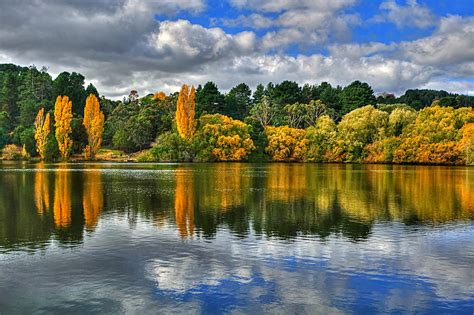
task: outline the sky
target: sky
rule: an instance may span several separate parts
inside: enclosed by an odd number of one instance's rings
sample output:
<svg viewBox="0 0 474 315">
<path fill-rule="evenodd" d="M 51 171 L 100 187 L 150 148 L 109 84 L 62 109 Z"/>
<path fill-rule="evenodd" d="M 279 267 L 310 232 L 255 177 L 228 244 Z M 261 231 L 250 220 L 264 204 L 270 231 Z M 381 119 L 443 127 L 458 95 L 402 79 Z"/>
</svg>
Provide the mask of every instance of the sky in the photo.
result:
<svg viewBox="0 0 474 315">
<path fill-rule="evenodd" d="M 53 76 L 65 71 L 82 73 L 106 97 L 120 98 L 134 88 L 142 95 L 158 91 L 176 92 L 183 83 L 198 85 L 213 80 L 223 92 L 242 82 L 254 89 L 257 84 L 290 80 L 300 83 L 318 84 L 325 81 L 335 85 L 346 85 L 355 80 L 365 81 L 373 87 L 376 93 L 388 92 L 400 95 L 408 88 L 427 88 L 474 95 L 474 0 L 227 0 L 1 0 L 0 5 L 0 63 L 45 66 Z"/>
</svg>

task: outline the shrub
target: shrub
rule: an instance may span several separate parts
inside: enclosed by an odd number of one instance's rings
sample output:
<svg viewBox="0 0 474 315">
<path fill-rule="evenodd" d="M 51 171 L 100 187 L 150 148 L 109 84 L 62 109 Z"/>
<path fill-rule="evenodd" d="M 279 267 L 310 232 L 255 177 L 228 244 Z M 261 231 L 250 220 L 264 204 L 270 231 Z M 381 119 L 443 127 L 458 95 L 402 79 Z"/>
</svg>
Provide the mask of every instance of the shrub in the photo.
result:
<svg viewBox="0 0 474 315">
<path fill-rule="evenodd" d="M 22 157 L 22 147 L 18 146 L 14 144 L 9 144 L 5 146 L 2 151 L 2 155 L 3 159 L 10 160 L 20 160 Z"/>
<path fill-rule="evenodd" d="M 180 162 L 193 161 L 195 157 L 195 153 L 194 144 L 192 141 L 187 141 L 183 139 L 175 132 L 168 132 L 159 136 L 156 140 L 156 145 L 149 151 L 151 156 L 151 160 L 160 161 L 175 161 Z"/>
<path fill-rule="evenodd" d="M 198 148 L 198 159 L 205 161 L 237 161 L 246 160 L 255 147 L 250 135 L 250 126 L 239 120 L 235 120 L 227 116 L 219 114 L 203 115 L 199 120 L 199 127 L 193 140 Z"/>
<path fill-rule="evenodd" d="M 304 159 L 306 153 L 308 141 L 305 137 L 306 131 L 302 129 L 291 128 L 287 126 L 276 127 L 268 126 L 265 130 L 268 140 L 268 145 L 265 150 L 267 154 L 269 154 L 272 159 L 276 161 L 300 161 Z"/>
</svg>

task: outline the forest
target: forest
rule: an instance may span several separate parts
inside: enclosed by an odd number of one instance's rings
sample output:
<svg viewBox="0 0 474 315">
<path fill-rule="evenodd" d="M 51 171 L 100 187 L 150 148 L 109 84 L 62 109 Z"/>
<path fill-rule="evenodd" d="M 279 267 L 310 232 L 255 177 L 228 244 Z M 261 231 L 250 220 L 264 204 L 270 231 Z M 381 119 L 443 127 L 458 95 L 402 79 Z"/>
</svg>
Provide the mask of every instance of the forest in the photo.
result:
<svg viewBox="0 0 474 315">
<path fill-rule="evenodd" d="M 220 92 L 216 84 L 211 81 L 196 87 L 183 84 L 180 91 L 167 95 L 158 88 L 156 92 L 140 97 L 135 90 L 122 100 L 112 100 L 100 95 L 94 84 L 85 85 L 85 77 L 79 73 L 61 72 L 54 80 L 45 68 L 39 69 L 34 66 L 24 67 L 11 64 L 0 64 L 0 147 L 3 159 L 44 160 L 48 161 L 128 159 L 147 162 L 156 161 L 208 162 L 221 161 L 283 161 L 308 162 L 375 163 L 474 165 L 474 96 L 460 95 L 437 90 L 411 89 L 398 97 L 387 92 L 377 96 L 367 83 L 355 81 L 344 87 L 332 85 L 326 82 L 314 85 L 285 81 L 278 83 L 259 84 L 254 91 L 244 82 L 224 93 Z"/>
</svg>

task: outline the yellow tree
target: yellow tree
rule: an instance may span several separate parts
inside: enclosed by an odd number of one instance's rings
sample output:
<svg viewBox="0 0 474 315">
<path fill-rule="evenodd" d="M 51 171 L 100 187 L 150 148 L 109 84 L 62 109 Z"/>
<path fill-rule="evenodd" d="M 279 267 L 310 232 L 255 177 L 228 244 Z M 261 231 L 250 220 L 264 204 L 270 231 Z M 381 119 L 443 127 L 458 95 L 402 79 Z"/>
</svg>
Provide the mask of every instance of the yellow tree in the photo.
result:
<svg viewBox="0 0 474 315">
<path fill-rule="evenodd" d="M 46 146 L 47 138 L 50 132 L 50 115 L 48 112 L 45 119 L 44 112 L 44 108 L 41 108 L 36 117 L 34 125 L 35 125 L 35 138 L 37 147 L 37 151 L 41 158 L 41 159 L 45 159 L 45 151 Z"/>
<path fill-rule="evenodd" d="M 193 85 L 190 91 L 188 85 L 184 84 L 181 89 L 178 99 L 177 103 L 176 118 L 176 122 L 178 131 L 181 137 L 185 139 L 189 139 L 193 136 L 196 127 L 195 112 L 195 89 Z"/>
<path fill-rule="evenodd" d="M 166 96 L 167 95 L 163 92 L 161 91 L 157 92 L 153 95 L 153 100 L 158 100 L 162 101 L 165 100 Z"/>
<path fill-rule="evenodd" d="M 72 131 L 71 127 L 72 115 L 72 101 L 69 100 L 68 96 L 58 96 L 56 100 L 54 114 L 56 132 L 55 130 L 56 139 L 58 143 L 58 147 L 62 157 L 65 161 L 69 157 L 72 146 L 73 140 L 69 137 Z"/>
<path fill-rule="evenodd" d="M 104 129 L 104 114 L 100 110 L 100 106 L 99 102 L 97 98 L 94 94 L 90 94 L 87 98 L 84 110 L 84 116 L 83 123 L 88 136 L 88 144 L 84 150 L 84 155 L 86 159 L 94 159 L 97 152 L 100 148 Z"/>
</svg>

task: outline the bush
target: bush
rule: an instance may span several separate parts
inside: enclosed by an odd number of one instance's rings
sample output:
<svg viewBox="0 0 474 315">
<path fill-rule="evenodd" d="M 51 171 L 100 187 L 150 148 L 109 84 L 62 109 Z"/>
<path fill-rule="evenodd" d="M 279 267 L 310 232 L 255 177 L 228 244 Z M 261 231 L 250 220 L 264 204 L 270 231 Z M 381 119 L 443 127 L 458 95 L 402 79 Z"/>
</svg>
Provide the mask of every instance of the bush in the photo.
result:
<svg viewBox="0 0 474 315">
<path fill-rule="evenodd" d="M 268 145 L 265 150 L 274 161 L 299 161 L 303 160 L 306 154 L 308 139 L 305 139 L 305 130 L 301 129 L 291 128 L 287 126 L 275 127 L 268 126 L 265 130 L 268 140 Z"/>
<path fill-rule="evenodd" d="M 18 146 L 14 144 L 9 144 L 5 146 L 2 151 L 2 158 L 8 160 L 20 160 L 22 157 L 22 147 Z"/>
<path fill-rule="evenodd" d="M 159 136 L 156 140 L 156 145 L 149 151 L 152 160 L 159 161 L 167 161 L 184 162 L 193 161 L 195 157 L 195 152 L 194 145 L 191 141 L 187 141 L 183 139 L 175 132 L 168 132 Z"/>
<path fill-rule="evenodd" d="M 30 156 L 34 156 L 37 155 L 36 148 L 36 142 L 34 137 L 35 133 L 35 132 L 34 128 L 28 128 L 23 130 L 20 134 L 20 143 L 25 146 L 26 151 Z"/>
<path fill-rule="evenodd" d="M 55 137 L 52 133 L 50 133 L 47 138 L 45 149 L 45 160 L 48 161 L 52 161 L 58 159 L 60 155 L 57 141 Z"/>
<path fill-rule="evenodd" d="M 246 160 L 251 152 L 255 147 L 250 135 L 251 127 L 239 120 L 235 120 L 227 116 L 218 114 L 212 115 L 204 115 L 200 117 L 198 129 L 193 140 L 198 148 L 197 159 L 204 161 L 237 161 Z"/>
</svg>

